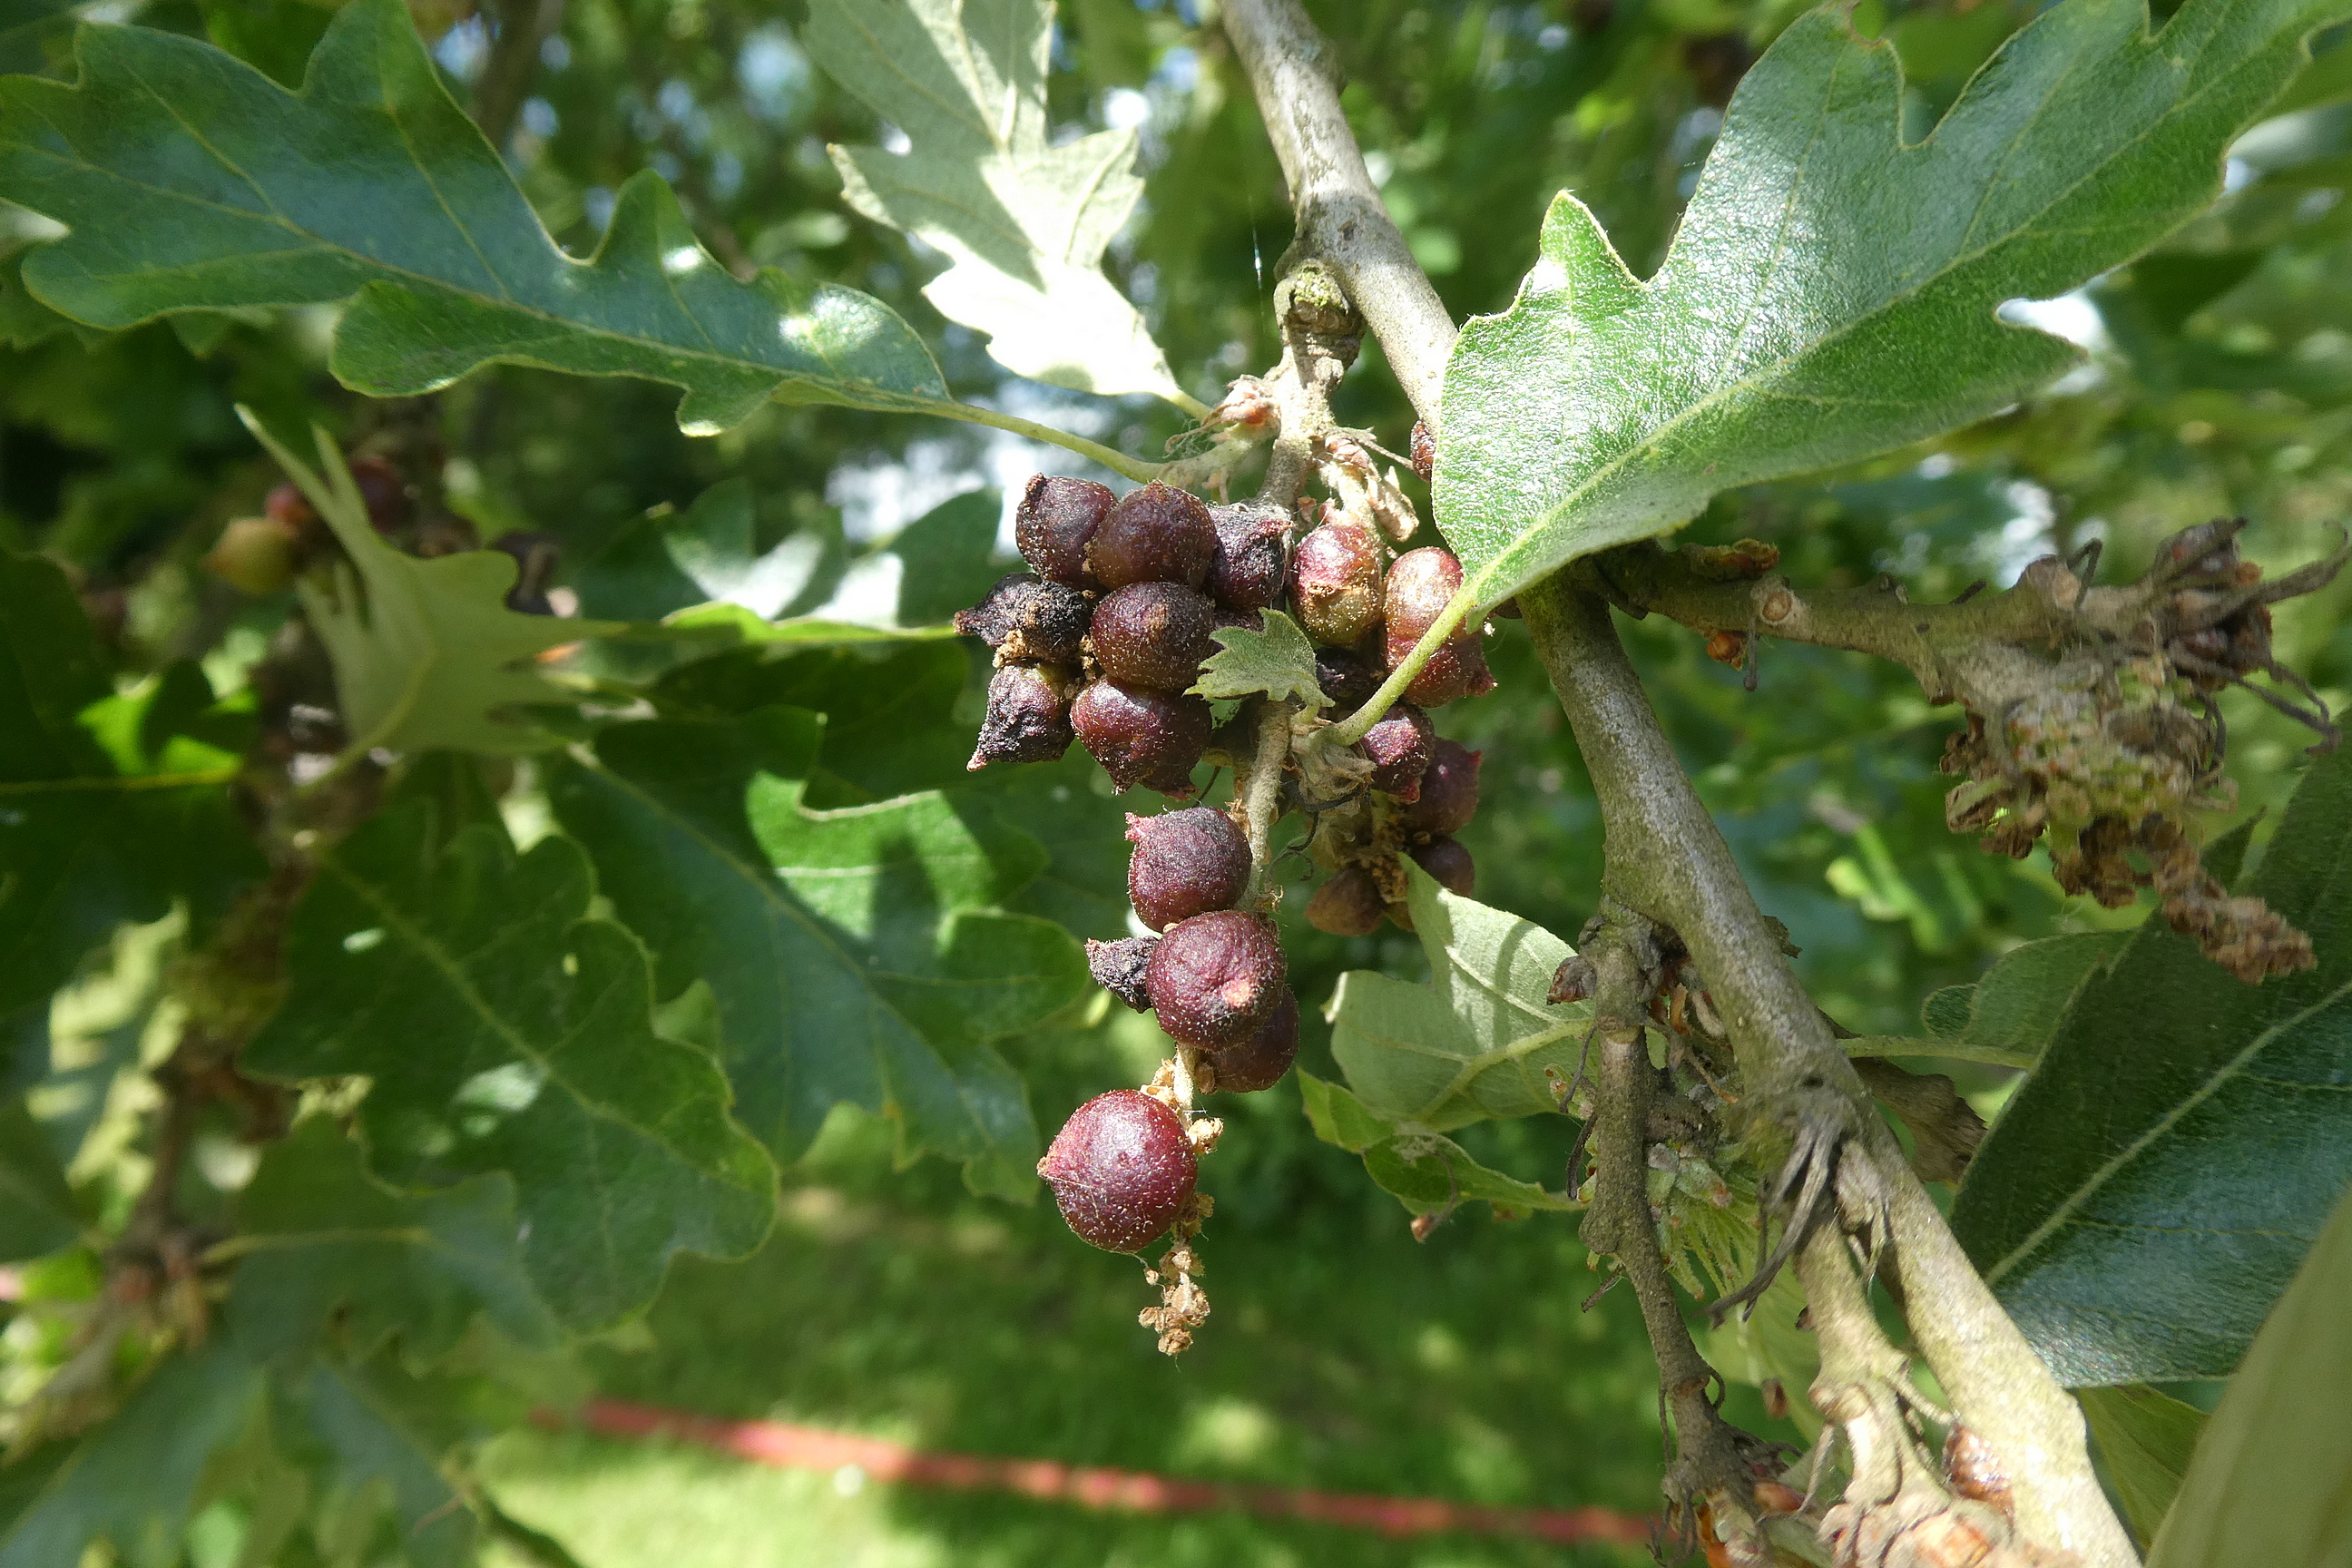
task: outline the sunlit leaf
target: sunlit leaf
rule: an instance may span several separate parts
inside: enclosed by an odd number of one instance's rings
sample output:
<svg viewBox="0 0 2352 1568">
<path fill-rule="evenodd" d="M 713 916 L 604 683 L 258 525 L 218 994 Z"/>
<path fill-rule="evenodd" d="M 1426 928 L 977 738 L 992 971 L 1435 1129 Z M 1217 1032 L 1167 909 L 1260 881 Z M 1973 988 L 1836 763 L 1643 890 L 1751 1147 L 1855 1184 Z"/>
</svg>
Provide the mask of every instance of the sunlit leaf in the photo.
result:
<svg viewBox="0 0 2352 1568">
<path fill-rule="evenodd" d="M 15 78 L 0 82 L 0 195 L 68 226 L 70 234 L 26 258 L 23 276 L 38 300 L 79 321 L 115 330 L 176 311 L 346 301 L 330 365 L 345 384 L 380 397 L 429 392 L 493 361 L 666 382 L 684 389 L 677 419 L 688 433 L 712 434 L 740 423 L 771 397 L 881 408 L 937 409 L 949 401 L 935 363 L 910 329 L 878 300 L 837 286 L 795 280 L 772 268 L 740 283 L 704 252 L 661 179 L 643 173 L 623 184 L 597 255 L 576 261 L 551 239 L 497 153 L 448 93 L 400 0 L 358 0 L 335 15 L 296 94 L 215 47 L 176 34 L 119 25 L 85 26 L 77 38 L 78 82 Z"/>
<path fill-rule="evenodd" d="M 2219 191 L 2222 150 L 2302 67 L 2305 36 L 2345 12 L 2344 0 L 2189 0 L 2153 36 L 2141 0 L 2066 0 L 2012 36 L 1927 139 L 1906 146 L 1900 134 L 1903 85 L 1893 48 L 1861 37 L 1845 11 L 1823 6 L 1795 20 L 1742 80 L 1663 265 L 1649 281 L 1635 279 L 1583 204 L 1563 193 L 1543 223 L 1539 259 L 1508 310 L 1465 325 L 1446 370 L 1434 494 L 1438 522 L 1482 604 L 1498 601 L 1567 560 L 1677 528 L 1726 489 L 1860 458 L 1987 416 L 2079 361 L 2071 344 L 1996 317 L 2004 300 L 2057 297 L 2129 259 L 2205 206 Z"/>
<path fill-rule="evenodd" d="M 1556 969 L 1573 952 L 1567 943 L 1527 921 L 1447 891 L 1413 866 L 1409 907 L 1433 973 L 1430 984 L 1418 986 L 1370 971 L 1346 973 L 1328 1009 L 1333 1026 L 1332 1051 L 1354 1091 L 1376 1115 L 1437 1132 L 1482 1120 L 1559 1110 L 1559 1094 L 1576 1076 L 1592 1019 L 1590 1002 L 1556 1006 L 1546 1000 Z"/>
<path fill-rule="evenodd" d="M 1132 128 L 1058 140 L 1047 121 L 1046 78 L 1054 29 L 1052 7 L 1039 0 L 814 0 L 803 37 L 814 60 L 908 139 L 905 151 L 833 146 L 848 203 L 863 215 L 918 237 L 946 254 L 951 265 L 923 291 L 943 314 L 989 336 L 992 355 L 1012 371 L 1036 379 L 1097 394 L 1149 393 L 1180 402 L 1183 397 L 1139 313 L 1101 272 L 1102 254 L 1142 195 Z"/>
</svg>

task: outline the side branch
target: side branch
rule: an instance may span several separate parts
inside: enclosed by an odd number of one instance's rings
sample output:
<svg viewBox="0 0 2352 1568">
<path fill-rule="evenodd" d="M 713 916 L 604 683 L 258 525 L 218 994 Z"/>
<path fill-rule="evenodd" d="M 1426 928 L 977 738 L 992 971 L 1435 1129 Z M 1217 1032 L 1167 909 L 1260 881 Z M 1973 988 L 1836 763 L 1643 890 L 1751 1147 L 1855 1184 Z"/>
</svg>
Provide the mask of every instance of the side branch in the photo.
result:
<svg viewBox="0 0 2352 1568">
<path fill-rule="evenodd" d="M 1790 1244 L 1801 1245 L 1817 1220 L 1833 1228 L 1841 1201 L 1893 1248 L 1920 1345 L 1966 1424 L 2012 1466 L 2018 1521 L 2029 1539 L 2076 1553 L 2086 1568 L 2122 1568 L 2137 1561 L 2089 1465 L 2082 1416 L 1959 1252 L 1822 1016 L 1805 994 L 1654 717 L 1601 601 L 1578 590 L 1560 575 L 1519 595 L 1525 618 L 1573 729 L 1602 808 L 1608 896 L 1681 933 L 1736 1047 L 1748 1104 L 1792 1129 L 1800 1156 L 1780 1185 L 1811 1194 L 1790 1216 Z"/>
</svg>

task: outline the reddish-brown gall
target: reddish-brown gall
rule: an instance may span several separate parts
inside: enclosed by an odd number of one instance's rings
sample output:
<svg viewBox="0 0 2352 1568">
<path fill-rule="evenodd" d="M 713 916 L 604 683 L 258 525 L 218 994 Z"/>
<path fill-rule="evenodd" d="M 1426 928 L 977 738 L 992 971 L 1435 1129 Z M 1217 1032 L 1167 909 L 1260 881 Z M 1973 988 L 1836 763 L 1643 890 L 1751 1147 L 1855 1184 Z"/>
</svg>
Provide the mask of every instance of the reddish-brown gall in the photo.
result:
<svg viewBox="0 0 2352 1568">
<path fill-rule="evenodd" d="M 1140 784 L 1176 798 L 1189 798 L 1194 792 L 1190 777 L 1209 741 L 1213 721 L 1209 702 L 1198 697 L 1169 695 L 1103 680 L 1088 685 L 1071 706 L 1070 720 L 1076 735 L 1121 792 Z"/>
<path fill-rule="evenodd" d="M 1468 897 L 1474 892 L 1475 878 L 1475 864 L 1469 850 L 1451 837 L 1439 836 L 1408 847 L 1410 856 L 1444 888 L 1458 896 Z"/>
<path fill-rule="evenodd" d="M 1419 709 L 1407 705 L 1396 705 L 1366 732 L 1360 746 L 1373 766 L 1370 787 L 1408 804 L 1420 798 L 1423 774 L 1432 761 L 1436 737 L 1428 719 Z"/>
<path fill-rule="evenodd" d="M 1286 966 L 1274 925 L 1264 917 L 1235 910 L 1202 913 L 1176 925 L 1161 937 L 1147 969 L 1147 990 L 1161 1028 L 1181 1045 L 1210 1051 L 1240 1041 L 1271 1017 L 1285 992 Z"/>
<path fill-rule="evenodd" d="M 1303 911 L 1309 924 L 1329 934 L 1349 937 L 1369 935 L 1378 929 L 1385 914 L 1385 902 L 1375 879 L 1364 866 L 1344 867 L 1318 889 Z"/>
<path fill-rule="evenodd" d="M 1157 938 L 1126 938 L 1109 942 L 1089 939 L 1086 943 L 1089 971 L 1093 980 L 1137 1012 L 1148 1011 L 1150 1005 L 1144 980 L 1151 950 L 1157 945 Z"/>
<path fill-rule="evenodd" d="M 1209 594 L 1223 606 L 1239 610 L 1261 610 L 1278 603 L 1287 584 L 1291 516 L 1285 509 L 1251 502 L 1239 502 L 1210 509 L 1217 538 L 1217 548 L 1208 580 Z"/>
<path fill-rule="evenodd" d="M 1169 692 L 1182 692 L 1198 679 L 1201 664 L 1216 649 L 1210 635 L 1215 625 L 1214 609 L 1207 598 L 1173 582 L 1148 582 L 1129 584 L 1106 595 L 1094 607 L 1091 634 L 1094 654 L 1105 675 L 1123 685 Z"/>
<path fill-rule="evenodd" d="M 1197 1162 L 1181 1119 L 1165 1103 L 1129 1089 L 1099 1095 L 1074 1110 L 1036 1168 L 1052 1187 L 1060 1211 L 1075 1234 L 1091 1245 L 1113 1252 L 1134 1253 L 1168 1230 L 1179 1219 L 1196 1189 Z"/>
<path fill-rule="evenodd" d="M 997 668 L 989 684 L 986 710 L 974 752 L 966 766 L 973 772 L 992 763 L 1048 762 L 1065 754 L 1073 737 L 1072 704 L 1066 694 L 1073 678 L 1069 672 L 1051 666 L 1013 665 Z"/>
<path fill-rule="evenodd" d="M 1129 890 L 1138 916 L 1147 927 L 1159 931 L 1202 912 L 1234 908 L 1247 889 L 1252 862 L 1245 837 L 1224 812 L 1208 807 L 1192 807 L 1151 816 L 1128 816 L 1127 838 L 1136 846 L 1129 866 Z"/>
<path fill-rule="evenodd" d="M 1045 579 L 1081 588 L 1095 586 L 1087 566 L 1087 550 L 1095 533 L 1117 498 L 1108 487 L 1089 480 L 1041 474 L 1031 478 L 1015 515 L 1015 543 L 1024 559 Z"/>
<path fill-rule="evenodd" d="M 979 637 L 1006 658 L 1076 662 L 1089 625 L 1092 607 L 1083 592 L 1064 584 L 1044 581 L 1031 573 L 1015 573 L 1002 578 L 978 605 L 956 614 L 952 622 L 958 632 Z"/>
<path fill-rule="evenodd" d="M 1440 645 L 1417 672 L 1403 694 L 1407 700 L 1425 708 L 1442 706 L 1462 698 L 1480 696 L 1493 689 L 1496 683 L 1486 665 L 1481 647 L 1475 641 L 1447 641 Z"/>
<path fill-rule="evenodd" d="M 1316 641 L 1335 647 L 1352 647 L 1380 625 L 1381 614 L 1381 542 L 1369 524 L 1344 519 L 1325 523 L 1308 533 L 1299 543 L 1291 567 L 1294 606 L 1300 624 Z"/>
<path fill-rule="evenodd" d="M 1087 547 L 1087 564 L 1097 583 L 1108 589 L 1143 582 L 1170 582 L 1198 589 L 1204 584 L 1217 552 L 1218 536 L 1208 509 L 1199 499 L 1183 490 L 1156 481 L 1121 498 L 1108 510 Z"/>
<path fill-rule="evenodd" d="M 1421 779 L 1421 795 L 1402 816 L 1409 831 L 1433 835 L 1456 833 L 1472 820 L 1478 806 L 1478 772 L 1484 754 L 1447 739 L 1438 739 L 1433 747 L 1430 763 Z"/>
<path fill-rule="evenodd" d="M 1221 1092 L 1253 1092 L 1270 1088 L 1286 1075 L 1296 1059 L 1299 1047 L 1299 1009 L 1296 994 L 1286 987 L 1275 1011 L 1266 1022 L 1240 1041 L 1207 1055 L 1215 1077 L 1216 1089 Z"/>
</svg>

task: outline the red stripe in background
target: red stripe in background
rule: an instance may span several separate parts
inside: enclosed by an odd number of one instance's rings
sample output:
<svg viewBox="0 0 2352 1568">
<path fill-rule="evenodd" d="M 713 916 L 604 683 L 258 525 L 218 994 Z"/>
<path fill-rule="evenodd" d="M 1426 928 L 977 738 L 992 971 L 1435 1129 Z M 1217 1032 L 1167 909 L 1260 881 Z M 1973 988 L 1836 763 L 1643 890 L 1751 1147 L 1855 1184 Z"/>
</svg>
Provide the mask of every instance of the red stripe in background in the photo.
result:
<svg viewBox="0 0 2352 1568">
<path fill-rule="evenodd" d="M 1071 1466 L 1050 1460 L 999 1458 L 916 1450 L 894 1442 L 773 1421 L 719 1419 L 620 1400 L 593 1397 L 570 1416 L 544 1410 L 535 1419 L 549 1428 L 573 1425 L 601 1436 L 629 1438 L 669 1438 L 774 1468 L 833 1471 L 855 1465 L 868 1479 L 957 1489 L 1002 1491 L 1099 1510 L 1155 1513 L 1236 1510 L 1275 1518 L 1296 1519 L 1404 1536 L 1452 1531 L 1517 1535 L 1564 1544 L 1591 1542 L 1648 1542 L 1651 1520 L 1594 1506 L 1561 1510 L 1465 1505 L 1444 1500 L 1186 1480 L 1139 1472 Z"/>
</svg>

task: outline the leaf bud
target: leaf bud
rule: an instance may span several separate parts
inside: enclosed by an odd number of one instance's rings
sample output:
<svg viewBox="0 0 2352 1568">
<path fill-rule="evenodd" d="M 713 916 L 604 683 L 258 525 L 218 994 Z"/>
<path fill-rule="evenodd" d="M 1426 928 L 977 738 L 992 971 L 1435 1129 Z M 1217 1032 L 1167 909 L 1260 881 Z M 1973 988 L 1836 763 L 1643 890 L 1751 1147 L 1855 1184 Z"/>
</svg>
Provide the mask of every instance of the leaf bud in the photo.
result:
<svg viewBox="0 0 2352 1568">
<path fill-rule="evenodd" d="M 1192 807 L 1150 816 L 1128 816 L 1126 837 L 1136 846 L 1129 866 L 1129 889 L 1138 917 L 1150 929 L 1161 931 L 1196 914 L 1234 908 L 1246 891 L 1252 862 L 1245 837 L 1223 811 L 1207 807 Z"/>
<path fill-rule="evenodd" d="M 1121 1089 L 1097 1096 L 1073 1111 L 1036 1168 L 1053 1188 L 1058 1208 L 1075 1234 L 1091 1245 L 1112 1252 L 1133 1253 L 1167 1231 L 1181 1215 L 1196 1188 L 1197 1161 L 1181 1118 L 1169 1106 L 1138 1090 Z"/>
<path fill-rule="evenodd" d="M 1236 910 L 1199 914 L 1172 927 L 1159 942 L 1147 968 L 1147 991 L 1161 1028 L 1180 1044 L 1201 1049 L 1213 1049 L 1240 1041 L 1269 1019 L 1285 994 L 1286 965 L 1272 921 Z"/>
<path fill-rule="evenodd" d="M 1108 593 L 1095 605 L 1091 623 L 1092 648 L 1105 676 L 1123 685 L 1172 693 L 1181 693 L 1199 679 L 1200 667 L 1216 649 L 1210 635 L 1215 625 L 1213 607 L 1206 597 L 1175 583 L 1155 581 L 1131 584 Z"/>
<path fill-rule="evenodd" d="M 1210 509 L 1218 543 L 1208 581 L 1210 594 L 1221 605 L 1236 610 L 1261 610 L 1278 603 L 1286 586 L 1291 516 L 1285 509 L 1251 502 L 1239 502 Z"/>
<path fill-rule="evenodd" d="M 1144 582 L 1173 582 L 1197 590 L 1205 583 L 1217 549 L 1218 536 L 1206 505 L 1186 491 L 1156 481 L 1118 499 L 1105 515 L 1087 547 L 1087 563 L 1095 579 L 1107 589 Z"/>
<path fill-rule="evenodd" d="M 1377 533 L 1367 524 L 1342 517 L 1316 528 L 1300 542 L 1292 563 L 1292 590 L 1300 624 L 1315 640 L 1330 647 L 1351 647 L 1381 624 L 1381 548 Z"/>
<path fill-rule="evenodd" d="M 1191 695 L 1168 695 L 1100 680 L 1087 686 L 1072 705 L 1069 716 L 1076 735 L 1121 792 L 1140 784 L 1174 798 L 1189 798 L 1194 792 L 1190 776 L 1207 744 L 1213 726 L 1212 710 L 1206 700 Z"/>
<path fill-rule="evenodd" d="M 1010 664 L 998 668 L 990 679 L 985 713 L 974 752 L 966 767 L 972 772 L 995 763 L 1050 762 L 1065 754 L 1073 737 L 1072 705 L 1066 694 L 1075 677 L 1066 668 L 1044 665 Z"/>
<path fill-rule="evenodd" d="M 1117 497 L 1107 486 L 1085 479 L 1039 474 L 1030 479 L 1015 514 L 1015 545 L 1024 558 L 1045 579 L 1080 588 L 1095 585 L 1086 565 L 1087 547 Z"/>
</svg>

